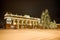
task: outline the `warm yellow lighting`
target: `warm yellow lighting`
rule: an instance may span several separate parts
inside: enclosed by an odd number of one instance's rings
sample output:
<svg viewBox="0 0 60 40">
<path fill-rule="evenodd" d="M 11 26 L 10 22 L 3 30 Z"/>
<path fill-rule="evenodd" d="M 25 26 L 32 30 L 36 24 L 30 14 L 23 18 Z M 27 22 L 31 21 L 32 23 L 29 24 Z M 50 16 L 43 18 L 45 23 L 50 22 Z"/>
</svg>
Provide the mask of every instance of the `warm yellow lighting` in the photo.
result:
<svg viewBox="0 0 60 40">
<path fill-rule="evenodd" d="M 14 25 L 16 25 L 15 21 L 13 24 Z"/>
</svg>

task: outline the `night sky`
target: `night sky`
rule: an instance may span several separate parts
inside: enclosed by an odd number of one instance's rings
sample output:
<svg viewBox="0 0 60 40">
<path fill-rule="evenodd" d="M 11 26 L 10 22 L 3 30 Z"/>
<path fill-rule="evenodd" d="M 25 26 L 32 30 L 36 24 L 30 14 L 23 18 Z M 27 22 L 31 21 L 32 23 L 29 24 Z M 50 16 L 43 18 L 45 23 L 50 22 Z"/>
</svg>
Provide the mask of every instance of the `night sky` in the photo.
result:
<svg viewBox="0 0 60 40">
<path fill-rule="evenodd" d="M 8 12 L 12 12 L 14 14 L 23 15 L 28 14 L 26 15 L 31 15 L 33 17 L 39 17 L 39 19 L 43 10 L 48 9 L 49 11 L 49 12 L 51 19 L 57 20 L 55 21 L 58 23 L 60 23 L 60 8 L 58 7 L 60 7 L 59 3 L 60 3 L 58 0 L 39 0 L 41 1 L 37 0 L 19 0 L 21 1 L 13 0 L 0 0 L 0 21 L 3 20 L 4 16 L 5 13 Z"/>
</svg>

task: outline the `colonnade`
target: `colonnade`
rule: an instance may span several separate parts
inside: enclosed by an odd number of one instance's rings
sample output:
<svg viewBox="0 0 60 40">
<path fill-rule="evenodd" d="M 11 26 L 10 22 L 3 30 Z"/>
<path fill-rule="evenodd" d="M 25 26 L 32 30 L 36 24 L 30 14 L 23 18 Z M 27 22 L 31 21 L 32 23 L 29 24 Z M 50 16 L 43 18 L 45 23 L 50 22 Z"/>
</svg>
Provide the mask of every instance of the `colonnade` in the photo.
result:
<svg viewBox="0 0 60 40">
<path fill-rule="evenodd" d="M 32 27 L 30 28 L 35 28 L 35 26 L 38 26 L 38 20 L 28 19 L 13 19 L 12 21 L 12 25 L 14 25 L 15 27 L 15 24 L 17 29 L 21 28 L 21 29 L 25 27 L 27 28 Z"/>
</svg>

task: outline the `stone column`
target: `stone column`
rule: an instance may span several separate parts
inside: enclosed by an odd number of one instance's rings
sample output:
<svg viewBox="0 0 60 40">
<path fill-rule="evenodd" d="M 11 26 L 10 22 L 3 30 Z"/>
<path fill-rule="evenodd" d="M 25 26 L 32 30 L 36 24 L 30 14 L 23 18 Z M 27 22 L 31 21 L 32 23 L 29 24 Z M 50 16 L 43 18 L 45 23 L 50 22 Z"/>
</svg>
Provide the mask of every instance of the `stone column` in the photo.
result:
<svg viewBox="0 0 60 40">
<path fill-rule="evenodd" d="M 35 21 L 35 30 L 37 27 L 37 21 Z"/>
<path fill-rule="evenodd" d="M 31 20 L 29 23 L 31 27 Z"/>
<path fill-rule="evenodd" d="M 13 19 L 13 25 L 15 25 L 15 19 Z"/>
<path fill-rule="evenodd" d="M 27 24 L 27 19 L 26 21 L 26 26 Z"/>
<path fill-rule="evenodd" d="M 28 24 L 30 24 L 30 28 L 32 28 L 32 24 L 30 19 L 30 23 Z"/>
<path fill-rule="evenodd" d="M 26 20 L 26 27 L 29 27 L 27 26 L 28 22 L 27 24 L 28 20 Z"/>
<path fill-rule="evenodd" d="M 19 20 L 17 20 L 17 29 L 19 29 Z"/>
<path fill-rule="evenodd" d="M 34 28 L 34 20 L 33 22 L 33 30 Z"/>
<path fill-rule="evenodd" d="M 23 27 L 23 22 L 24 20 L 22 18 L 22 22 L 21 29 L 23 29 L 24 25 Z"/>
</svg>

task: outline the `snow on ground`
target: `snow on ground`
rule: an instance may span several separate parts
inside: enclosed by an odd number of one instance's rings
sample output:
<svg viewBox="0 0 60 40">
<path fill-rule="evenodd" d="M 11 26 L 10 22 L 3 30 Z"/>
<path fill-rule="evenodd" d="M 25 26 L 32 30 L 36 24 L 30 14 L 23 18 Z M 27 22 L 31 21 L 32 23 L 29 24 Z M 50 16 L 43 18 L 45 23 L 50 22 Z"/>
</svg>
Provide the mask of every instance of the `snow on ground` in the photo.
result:
<svg viewBox="0 0 60 40">
<path fill-rule="evenodd" d="M 51 29 L 1 29 L 0 32 L 0 40 L 60 40 L 60 30 L 55 30 L 57 29 L 51 30 L 53 29 L 49 30 Z"/>
</svg>

